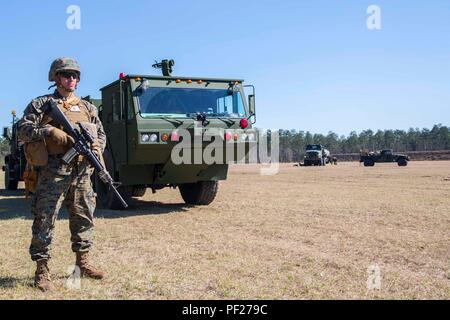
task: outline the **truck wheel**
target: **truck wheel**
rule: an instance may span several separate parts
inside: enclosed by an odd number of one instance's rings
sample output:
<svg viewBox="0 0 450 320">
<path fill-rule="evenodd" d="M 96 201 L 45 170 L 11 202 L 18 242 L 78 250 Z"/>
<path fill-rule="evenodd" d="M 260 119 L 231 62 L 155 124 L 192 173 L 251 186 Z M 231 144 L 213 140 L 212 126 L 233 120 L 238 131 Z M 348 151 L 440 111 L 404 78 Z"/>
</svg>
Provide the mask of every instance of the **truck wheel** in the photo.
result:
<svg viewBox="0 0 450 320">
<path fill-rule="evenodd" d="M 103 183 L 95 172 L 95 179 L 94 188 L 97 195 L 97 199 L 101 207 L 114 210 L 122 210 L 124 209 L 121 203 L 114 194 L 114 193 L 109 190 L 108 186 Z M 129 204 L 132 194 L 132 187 L 127 187 L 121 186 L 116 190 L 118 190 L 123 199 Z"/>
<path fill-rule="evenodd" d="M 217 194 L 219 186 L 219 181 L 198 181 L 200 182 L 193 183 L 183 184 L 179 186 L 180 192 L 183 199 L 187 204 L 200 205 L 207 205 L 211 203 L 215 198 Z"/>
<path fill-rule="evenodd" d="M 365 160 L 364 162 L 364 166 L 367 166 L 365 167 L 370 166 L 374 166 L 374 161 L 369 159 L 370 160 Z"/>
<path fill-rule="evenodd" d="M 407 160 L 403 159 L 399 159 L 397 162 L 398 166 L 407 166 L 408 163 Z"/>
<path fill-rule="evenodd" d="M 17 190 L 18 186 L 18 180 L 14 179 L 14 169 L 11 169 L 9 163 L 5 165 L 5 189 L 8 190 Z"/>
<path fill-rule="evenodd" d="M 114 194 L 114 193 L 110 191 L 108 186 L 104 184 L 98 176 L 97 172 L 95 172 L 94 183 L 94 189 L 97 194 L 97 198 L 100 205 L 104 208 L 115 210 L 122 210 L 124 209 L 121 203 Z M 131 186 L 123 187 L 125 186 L 119 186 L 117 189 L 124 200 L 129 204 L 132 196 L 132 191 L 133 191 Z M 103 155 L 107 169 L 111 173 L 112 163 L 112 159 L 110 154 L 106 149 Z"/>
<path fill-rule="evenodd" d="M 147 188 L 145 186 L 141 186 L 137 185 L 139 186 L 133 186 L 132 189 L 132 197 L 141 197 L 145 195 Z"/>
</svg>

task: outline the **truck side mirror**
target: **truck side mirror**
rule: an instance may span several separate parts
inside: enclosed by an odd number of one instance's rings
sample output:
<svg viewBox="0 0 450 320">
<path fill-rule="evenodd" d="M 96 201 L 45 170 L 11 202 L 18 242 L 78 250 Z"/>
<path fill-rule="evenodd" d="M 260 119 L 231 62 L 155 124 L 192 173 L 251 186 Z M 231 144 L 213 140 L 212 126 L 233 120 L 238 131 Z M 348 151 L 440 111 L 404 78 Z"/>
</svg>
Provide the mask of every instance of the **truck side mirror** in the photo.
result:
<svg viewBox="0 0 450 320">
<path fill-rule="evenodd" d="M 3 130 L 3 137 L 8 140 L 11 140 L 12 139 L 11 132 L 9 127 L 4 127 Z"/>
<path fill-rule="evenodd" d="M 251 116 L 255 115 L 255 95 L 250 95 L 248 96 L 249 104 L 249 112 Z"/>
</svg>

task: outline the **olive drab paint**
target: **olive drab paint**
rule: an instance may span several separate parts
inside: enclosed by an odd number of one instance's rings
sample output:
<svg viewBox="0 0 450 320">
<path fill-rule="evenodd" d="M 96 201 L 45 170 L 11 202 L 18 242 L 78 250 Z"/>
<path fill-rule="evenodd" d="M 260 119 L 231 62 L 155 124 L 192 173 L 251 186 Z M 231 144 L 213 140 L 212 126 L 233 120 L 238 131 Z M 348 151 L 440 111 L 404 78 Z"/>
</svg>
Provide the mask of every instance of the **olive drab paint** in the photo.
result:
<svg viewBox="0 0 450 320">
<path fill-rule="evenodd" d="M 104 155 L 107 168 L 115 180 L 121 183 L 120 191 L 124 198 L 143 194 L 142 190 L 149 188 L 153 191 L 166 187 L 180 187 L 183 197 L 188 203 L 205 204 L 209 202 L 194 194 L 183 194 L 183 190 L 197 190 L 204 195 L 212 191 L 204 190 L 204 186 L 210 186 L 217 193 L 217 182 L 227 178 L 229 160 L 240 161 L 246 158 L 251 147 L 255 145 L 257 141 L 249 141 L 247 137 L 257 137 L 251 122 L 255 115 L 250 113 L 249 104 L 245 96 L 243 80 L 235 79 L 217 79 L 213 78 L 143 75 L 122 75 L 118 79 L 101 89 L 101 100 L 89 99 L 99 107 L 99 116 L 108 138 Z M 166 114 L 164 108 L 155 114 L 141 113 L 139 97 L 149 89 L 156 88 L 172 100 L 176 100 L 173 95 L 175 91 L 192 97 L 213 91 L 203 90 L 217 90 L 229 93 L 229 100 L 234 99 L 231 105 L 240 104 L 242 113 L 224 113 L 219 116 L 212 116 L 211 111 L 197 114 Z M 161 68 L 165 74 L 171 74 L 174 64 L 173 60 L 164 60 L 155 64 L 154 68 Z M 105 191 L 98 189 L 97 193 L 101 202 L 111 208 L 116 207 Z M 229 133 L 229 141 L 224 138 L 225 132 Z M 222 107 L 226 110 L 225 102 L 220 101 Z M 176 141 L 171 141 L 172 133 L 176 137 Z M 169 100 L 164 100 L 163 106 L 169 104 Z M 247 125 L 245 129 L 241 128 L 240 123 Z M 254 87 L 252 98 L 254 102 Z M 211 106 L 211 110 L 218 107 Z M 247 135 L 247 131 L 254 134 Z M 208 199 L 215 198 L 209 195 Z"/>
</svg>

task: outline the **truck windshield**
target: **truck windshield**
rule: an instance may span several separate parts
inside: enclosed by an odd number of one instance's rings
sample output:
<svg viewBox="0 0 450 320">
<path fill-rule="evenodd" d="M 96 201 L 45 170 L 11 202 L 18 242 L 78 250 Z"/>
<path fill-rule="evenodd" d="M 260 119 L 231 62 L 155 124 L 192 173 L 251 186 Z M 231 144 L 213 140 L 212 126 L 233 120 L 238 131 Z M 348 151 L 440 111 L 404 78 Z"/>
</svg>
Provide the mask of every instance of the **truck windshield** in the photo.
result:
<svg viewBox="0 0 450 320">
<path fill-rule="evenodd" d="M 198 113 L 204 113 L 212 117 L 234 117 L 236 118 L 245 117 L 245 113 L 242 96 L 239 91 L 230 92 L 226 89 L 204 89 L 182 88 L 170 88 L 150 87 L 140 92 L 138 96 L 140 107 L 141 116 L 156 116 L 160 115 L 178 117 L 189 117 L 193 114 Z"/>
<path fill-rule="evenodd" d="M 307 151 L 313 150 L 317 150 L 319 151 L 321 150 L 321 146 L 317 145 L 308 145 L 306 148 Z"/>
</svg>

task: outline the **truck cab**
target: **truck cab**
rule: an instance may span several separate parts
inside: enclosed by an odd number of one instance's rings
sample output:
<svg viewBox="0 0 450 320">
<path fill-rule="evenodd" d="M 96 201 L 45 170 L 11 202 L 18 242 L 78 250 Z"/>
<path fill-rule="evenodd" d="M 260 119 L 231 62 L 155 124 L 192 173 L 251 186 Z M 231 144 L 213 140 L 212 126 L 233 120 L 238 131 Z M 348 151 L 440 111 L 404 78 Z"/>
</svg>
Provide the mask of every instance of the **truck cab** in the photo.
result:
<svg viewBox="0 0 450 320">
<path fill-rule="evenodd" d="M 380 151 L 380 162 L 392 162 L 394 161 L 394 157 L 393 150 L 391 149 L 384 149 Z"/>
<path fill-rule="evenodd" d="M 100 101 L 90 100 L 99 107 L 99 114 L 107 136 L 107 146 L 103 156 L 108 170 L 114 179 L 120 182 L 119 192 L 126 198 L 142 196 L 148 187 L 153 191 L 166 187 L 179 188 L 185 202 L 191 204 L 210 204 L 218 191 L 218 180 L 226 180 L 229 162 L 244 160 L 251 147 L 255 145 L 257 136 L 252 126 L 255 118 L 254 87 L 246 99 L 243 80 L 196 77 L 184 77 L 144 75 L 127 75 L 121 74 L 119 79 L 101 89 L 102 97 Z M 115 208 L 119 206 L 106 190 L 102 190 L 101 182 L 95 184 L 101 203 L 110 208 Z M 181 164 L 174 160 L 174 147 L 184 160 Z M 211 155 L 216 160 L 212 162 L 204 159 L 205 154 Z M 180 144 L 186 145 L 181 149 Z"/>
</svg>

